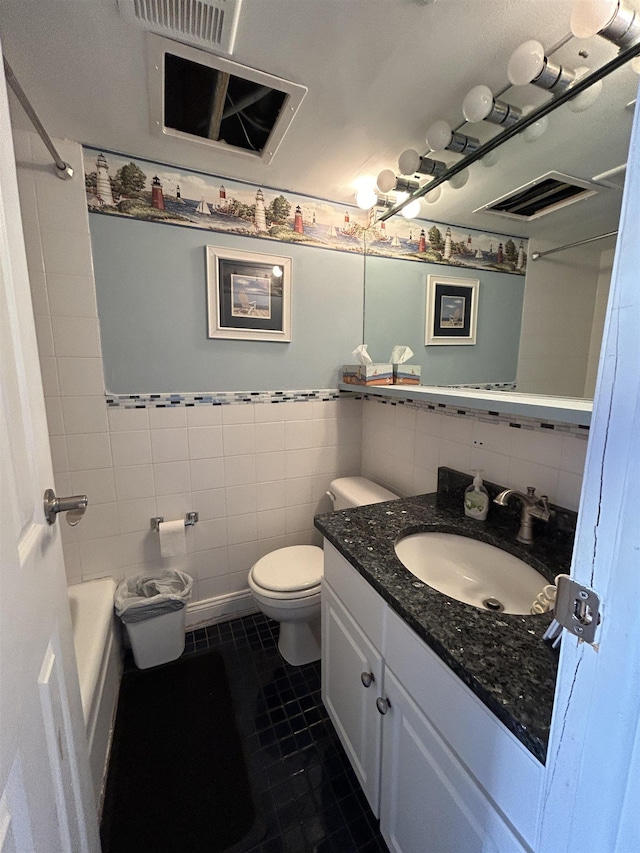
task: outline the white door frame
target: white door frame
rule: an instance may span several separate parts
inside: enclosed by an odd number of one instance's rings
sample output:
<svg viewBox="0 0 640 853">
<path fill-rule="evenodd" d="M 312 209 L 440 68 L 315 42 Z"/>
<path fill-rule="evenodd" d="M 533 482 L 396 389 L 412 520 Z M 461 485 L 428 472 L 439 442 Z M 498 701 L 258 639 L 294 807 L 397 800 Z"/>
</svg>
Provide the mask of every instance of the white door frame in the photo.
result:
<svg viewBox="0 0 640 853">
<path fill-rule="evenodd" d="M 640 849 L 640 823 L 637 817 L 640 789 L 640 553 L 640 110 L 636 110 L 631 138 L 625 187 L 585 470 L 571 576 L 596 590 L 604 601 L 598 651 L 564 632 L 550 739 L 539 846 L 540 853 L 575 853 L 627 853 Z"/>
</svg>

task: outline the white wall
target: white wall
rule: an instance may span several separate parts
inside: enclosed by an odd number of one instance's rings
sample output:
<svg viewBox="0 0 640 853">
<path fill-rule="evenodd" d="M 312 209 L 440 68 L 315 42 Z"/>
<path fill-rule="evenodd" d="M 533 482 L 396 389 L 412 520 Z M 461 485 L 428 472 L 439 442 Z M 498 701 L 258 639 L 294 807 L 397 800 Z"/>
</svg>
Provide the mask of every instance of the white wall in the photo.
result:
<svg viewBox="0 0 640 853">
<path fill-rule="evenodd" d="M 467 473 L 476 468 L 483 469 L 485 478 L 498 484 L 524 491 L 526 486 L 533 485 L 539 494 L 546 494 L 552 503 L 577 511 L 579 500 L 587 442 L 587 435 L 567 426 L 555 425 L 553 429 L 540 428 L 540 424 L 520 418 L 501 419 L 478 413 L 461 416 L 453 411 L 445 413 L 414 405 L 397 405 L 368 398 L 364 403 L 362 422 L 362 473 L 402 495 L 432 492 L 437 489 L 437 470 L 439 466 L 447 466 Z M 520 425 L 510 426 L 511 421 Z"/>
<path fill-rule="evenodd" d="M 527 268 L 517 379 L 517 391 L 576 397 L 584 397 L 600 263 L 601 243 L 593 243 L 529 262 Z M 555 248 L 554 244 L 531 240 L 529 246 L 530 253 Z"/>
<path fill-rule="evenodd" d="M 592 327 L 585 385 L 585 397 L 594 397 L 600 352 L 602 347 L 604 325 L 611 281 L 615 249 L 607 249 L 601 253 Z"/>
<path fill-rule="evenodd" d="M 319 535 L 313 526 L 313 514 L 331 508 L 324 494 L 332 477 L 360 473 L 361 402 L 356 400 L 236 404 L 222 406 L 107 410 L 105 396 L 81 150 L 75 143 L 60 142 L 61 155 L 74 166 L 76 177 L 65 183 L 53 174 L 50 157 L 36 135 L 18 132 L 15 138 L 24 229 L 47 408 L 57 495 L 88 493 L 90 504 L 82 523 L 73 528 L 60 521 L 69 583 L 106 575 L 122 576 L 163 567 L 182 567 L 196 578 L 195 601 L 245 590 L 248 569 L 259 556 L 282 545 L 319 543 Z M 151 517 L 179 518 L 192 509 L 200 513 L 200 523 L 187 530 L 188 556 L 180 562 L 160 560 L 158 535 L 149 530 Z"/>
</svg>

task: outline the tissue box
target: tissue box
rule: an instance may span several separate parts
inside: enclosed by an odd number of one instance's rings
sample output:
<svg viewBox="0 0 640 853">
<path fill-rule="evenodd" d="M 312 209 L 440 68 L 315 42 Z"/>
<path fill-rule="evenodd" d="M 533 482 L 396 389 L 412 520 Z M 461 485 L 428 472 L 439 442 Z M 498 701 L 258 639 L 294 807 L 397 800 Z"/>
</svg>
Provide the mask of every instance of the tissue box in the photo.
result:
<svg viewBox="0 0 640 853">
<path fill-rule="evenodd" d="M 343 382 L 349 384 L 369 386 L 393 384 L 393 366 L 390 364 L 374 363 L 365 365 L 344 365 L 343 370 Z"/>
<path fill-rule="evenodd" d="M 393 364 L 393 383 L 403 385 L 420 385 L 421 365 L 403 364 Z"/>
</svg>

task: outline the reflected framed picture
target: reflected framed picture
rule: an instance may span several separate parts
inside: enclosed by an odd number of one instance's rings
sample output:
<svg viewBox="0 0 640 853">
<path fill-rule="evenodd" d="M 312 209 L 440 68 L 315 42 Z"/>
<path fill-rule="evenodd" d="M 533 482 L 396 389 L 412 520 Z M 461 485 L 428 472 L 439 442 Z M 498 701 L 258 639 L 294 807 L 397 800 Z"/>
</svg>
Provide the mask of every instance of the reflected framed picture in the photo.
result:
<svg viewBox="0 0 640 853">
<path fill-rule="evenodd" d="M 437 275 L 428 275 L 427 282 L 425 337 L 425 345 L 474 345 L 476 341 L 477 313 L 479 286 L 479 280 L 474 279 L 445 277 Z"/>
<path fill-rule="evenodd" d="M 288 257 L 206 246 L 207 270 L 208 338 L 214 338 L 291 342 L 291 274 L 292 260 Z"/>
</svg>

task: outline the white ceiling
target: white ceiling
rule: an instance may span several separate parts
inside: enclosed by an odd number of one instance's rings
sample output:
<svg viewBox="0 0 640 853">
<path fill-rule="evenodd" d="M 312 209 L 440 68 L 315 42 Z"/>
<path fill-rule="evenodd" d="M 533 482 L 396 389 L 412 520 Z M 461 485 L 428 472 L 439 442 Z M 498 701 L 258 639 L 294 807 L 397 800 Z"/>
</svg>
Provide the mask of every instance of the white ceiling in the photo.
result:
<svg viewBox="0 0 640 853">
<path fill-rule="evenodd" d="M 307 95 L 270 166 L 231 152 L 212 151 L 201 144 L 150 134 L 144 30 L 120 16 L 116 0 L 1 0 L 0 32 L 5 55 L 51 136 L 73 139 L 90 145 L 210 173 L 353 204 L 354 180 L 364 175 L 375 176 L 383 168 L 396 168 L 399 153 L 410 146 L 425 154 L 424 134 L 430 122 L 443 117 L 457 127 L 463 121 L 461 106 L 465 93 L 474 85 L 485 82 L 496 94 L 507 87 L 506 66 L 511 52 L 523 39 L 537 38 L 549 49 L 568 35 L 572 0 L 295 0 L 244 0 L 232 60 L 309 87 Z M 423 206 L 421 217 L 543 239 L 575 239 L 615 228 L 621 192 L 603 189 L 597 196 L 530 224 L 474 213 L 474 209 L 552 169 L 586 179 L 624 163 L 633 112 L 623 106 L 634 98 L 638 77 L 626 66 L 605 83 L 605 92 L 592 110 L 575 115 L 563 107 L 551 116 L 549 132 L 533 145 L 516 138 L 507 144 L 496 167 L 472 166 L 469 183 L 458 192 L 446 186 L 439 202 Z M 616 55 L 615 47 L 597 38 L 587 43 L 574 39 L 559 51 L 567 65 L 596 67 Z M 528 85 L 505 96 L 520 104 L 540 103 L 541 92 Z M 18 103 L 12 100 L 12 119 L 18 127 L 29 127 Z M 483 140 L 497 132 L 490 124 L 471 128 Z M 456 154 L 441 157 L 452 163 Z"/>
</svg>

